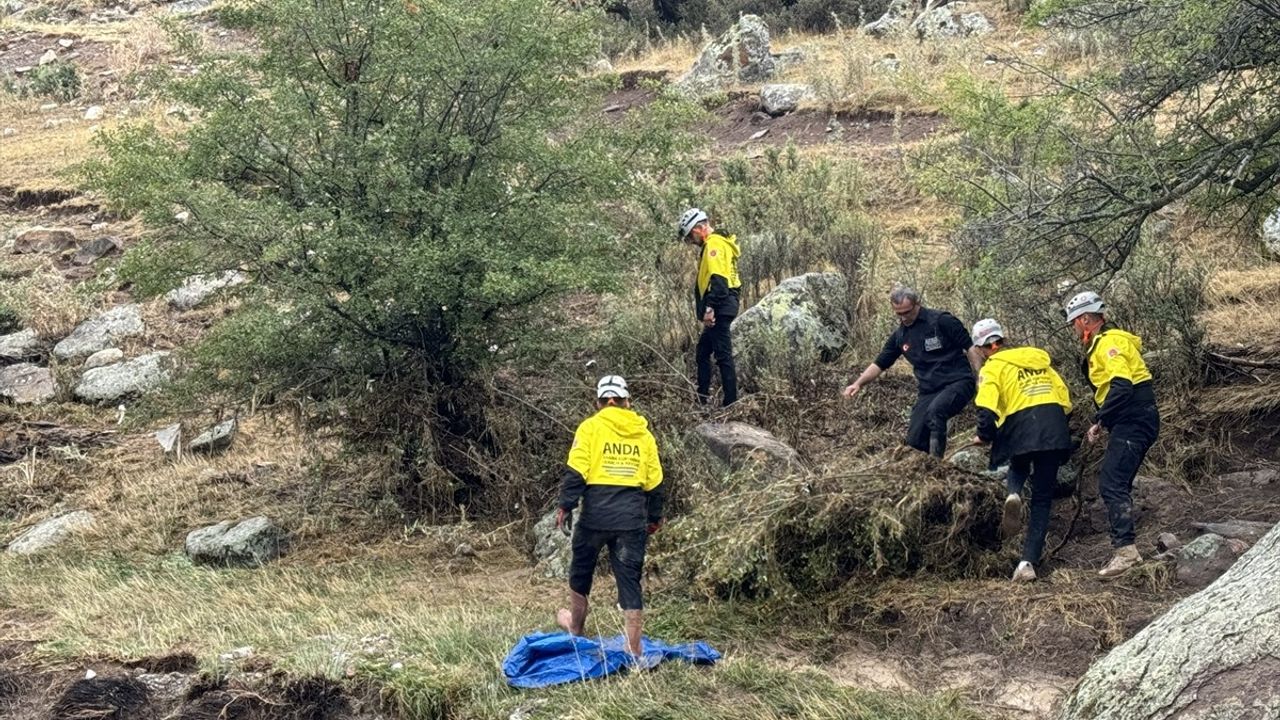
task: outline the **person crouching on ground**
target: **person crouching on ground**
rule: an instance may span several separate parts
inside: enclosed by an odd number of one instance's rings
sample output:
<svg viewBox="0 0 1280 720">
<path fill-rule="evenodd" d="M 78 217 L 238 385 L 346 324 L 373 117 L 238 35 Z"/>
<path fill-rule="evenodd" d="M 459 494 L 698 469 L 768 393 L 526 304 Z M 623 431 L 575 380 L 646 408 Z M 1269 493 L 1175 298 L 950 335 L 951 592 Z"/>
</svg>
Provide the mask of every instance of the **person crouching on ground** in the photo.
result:
<svg viewBox="0 0 1280 720">
<path fill-rule="evenodd" d="M 606 545 L 625 621 L 626 650 L 638 659 L 642 654 L 643 609 L 641 579 L 648 535 L 655 533 L 663 522 L 663 474 L 656 443 L 645 419 L 631 409 L 629 392 L 624 378 L 614 375 L 601 378 L 597 385 L 597 412 L 578 425 L 562 478 L 556 524 L 562 531 L 580 500 L 583 507 L 573 530 L 570 572 L 570 607 L 558 610 L 557 623 L 570 634 L 583 636 L 594 572 L 600 550 Z"/>
<path fill-rule="evenodd" d="M 1077 295 L 1068 302 L 1064 313 L 1068 323 L 1087 348 L 1083 368 L 1097 407 L 1096 423 L 1089 428 L 1086 438 L 1090 443 L 1098 442 L 1104 429 L 1110 433 L 1099 477 L 1099 491 L 1107 508 L 1114 555 L 1098 574 L 1105 578 L 1118 576 L 1142 561 L 1135 544 L 1132 496 L 1133 482 L 1146 455 L 1158 436 L 1160 421 L 1151 374 L 1142 357 L 1142 343 L 1139 337 L 1120 329 L 1105 319 L 1105 303 L 1097 293 L 1086 291 Z"/>
<path fill-rule="evenodd" d="M 982 359 L 972 347 L 970 335 L 961 322 L 948 312 L 924 308 L 916 291 L 898 284 L 890 294 L 890 303 L 901 324 L 889 337 L 879 355 L 842 394 L 851 399 L 904 355 L 911 364 L 918 384 L 918 397 L 911 413 L 906 442 L 908 446 L 941 458 L 946 450 L 949 419 L 960 413 L 975 395 L 974 371 Z"/>
<path fill-rule="evenodd" d="M 731 340 L 731 325 L 739 310 L 740 279 L 737 266 L 740 252 L 734 235 L 717 232 L 710 226 L 708 215 L 697 207 L 686 211 L 679 220 L 677 232 L 681 241 L 701 247 L 695 290 L 696 313 L 703 326 L 696 351 L 698 401 L 705 406 L 710 403 L 711 355 L 719 368 L 724 407 L 731 405 L 737 400 L 737 380 Z"/>
<path fill-rule="evenodd" d="M 982 319 L 972 328 L 972 340 L 985 360 L 979 372 L 975 403 L 978 408 L 977 444 L 991 444 L 991 469 L 1008 462 L 1007 490 L 1001 531 L 1007 537 L 1015 535 L 1021 523 L 1021 493 L 1029 476 L 1032 487 L 1030 514 L 1021 560 L 1012 576 L 1013 581 L 1028 582 L 1036 580 L 1035 566 L 1041 561 L 1050 518 L 1058 470 L 1070 455 L 1072 447 L 1067 417 L 1072 408 L 1067 388 L 1059 375 L 1051 366 L 1050 355 L 1040 348 L 1007 346 L 1004 329 L 993 319 Z"/>
</svg>

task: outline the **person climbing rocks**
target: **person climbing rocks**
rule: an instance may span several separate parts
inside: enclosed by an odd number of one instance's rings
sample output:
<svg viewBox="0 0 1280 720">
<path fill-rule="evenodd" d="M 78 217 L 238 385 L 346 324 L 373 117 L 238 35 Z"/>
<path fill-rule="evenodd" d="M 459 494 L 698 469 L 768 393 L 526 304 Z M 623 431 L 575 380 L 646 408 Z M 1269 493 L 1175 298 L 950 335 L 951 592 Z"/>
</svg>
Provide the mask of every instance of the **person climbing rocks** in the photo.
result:
<svg viewBox="0 0 1280 720">
<path fill-rule="evenodd" d="M 642 657 L 643 608 L 641 582 L 647 539 L 663 524 L 663 474 L 656 442 L 644 418 L 631 409 L 630 396 L 624 377 L 609 374 L 597 382 L 597 412 L 578 425 L 569 454 L 557 506 L 556 526 L 564 531 L 572 524 L 572 554 L 569 577 L 571 607 L 558 610 L 557 623 L 570 634 L 583 636 L 594 572 L 600 550 L 607 546 L 624 618 L 626 649 L 636 658 Z M 576 523 L 571 522 L 572 513 L 581 501 L 582 508 Z"/>
<path fill-rule="evenodd" d="M 1138 336 L 1120 329 L 1106 319 L 1104 301 L 1096 292 L 1086 291 L 1075 295 L 1064 307 L 1065 319 L 1086 348 L 1082 368 L 1094 395 L 1097 408 L 1096 421 L 1087 431 L 1086 438 L 1089 443 L 1099 442 L 1105 430 L 1109 435 L 1099 477 L 1099 491 L 1107 508 L 1114 555 L 1098 574 L 1105 578 L 1118 576 L 1143 561 L 1135 545 L 1132 493 L 1133 482 L 1146 455 L 1158 436 L 1160 421 L 1151 374 L 1142 356 L 1142 342 Z"/>
<path fill-rule="evenodd" d="M 697 207 L 684 212 L 678 222 L 678 237 L 683 242 L 701 247 L 694 295 L 697 316 L 703 325 L 696 351 L 698 400 L 703 405 L 710 403 L 711 359 L 713 355 L 719 369 L 724 407 L 737 401 L 737 379 L 730 333 L 731 325 L 739 310 L 740 280 L 738 270 L 739 247 L 734 235 L 717 232 L 711 226 L 707 214 Z"/>
<path fill-rule="evenodd" d="M 1030 346 L 1014 347 L 1007 342 L 1006 332 L 996 320 L 988 318 L 974 323 L 971 340 L 985 360 L 979 371 L 975 403 L 978 409 L 977 444 L 991 446 L 990 465 L 992 469 L 1008 463 L 1007 488 L 1001 531 L 1006 538 L 1016 534 L 1021 524 L 1023 490 L 1027 480 L 1031 479 L 1031 506 L 1021 559 L 1012 576 L 1015 582 L 1034 582 L 1045 543 L 1059 467 L 1069 458 L 1072 447 L 1068 419 L 1072 406 L 1066 385 L 1051 365 L 1050 356 L 1044 350 Z"/>
<path fill-rule="evenodd" d="M 981 361 L 968 332 L 961 322 L 949 313 L 924 307 L 917 292 L 909 287 L 898 285 L 890 292 L 890 302 L 900 324 L 889 337 L 879 355 L 842 394 L 851 399 L 903 356 L 911 363 L 918 386 L 918 397 L 911 414 L 906 440 L 907 446 L 942 458 L 946 449 L 949 419 L 960 413 L 975 396 L 975 372 Z"/>
</svg>

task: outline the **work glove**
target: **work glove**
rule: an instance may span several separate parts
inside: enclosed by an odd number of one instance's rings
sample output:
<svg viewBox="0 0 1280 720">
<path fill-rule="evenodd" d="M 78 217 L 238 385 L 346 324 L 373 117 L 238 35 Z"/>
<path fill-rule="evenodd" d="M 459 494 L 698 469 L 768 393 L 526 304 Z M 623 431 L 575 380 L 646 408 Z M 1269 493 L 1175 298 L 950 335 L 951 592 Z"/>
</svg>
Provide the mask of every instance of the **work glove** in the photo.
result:
<svg viewBox="0 0 1280 720">
<path fill-rule="evenodd" d="M 664 519 L 659 519 L 658 521 L 649 523 L 646 527 L 646 533 L 651 536 L 655 533 L 661 528 L 664 523 Z"/>
<path fill-rule="evenodd" d="M 567 510 L 564 508 L 558 508 L 556 516 L 556 527 L 566 536 L 570 536 L 572 531 L 572 510 Z"/>
</svg>

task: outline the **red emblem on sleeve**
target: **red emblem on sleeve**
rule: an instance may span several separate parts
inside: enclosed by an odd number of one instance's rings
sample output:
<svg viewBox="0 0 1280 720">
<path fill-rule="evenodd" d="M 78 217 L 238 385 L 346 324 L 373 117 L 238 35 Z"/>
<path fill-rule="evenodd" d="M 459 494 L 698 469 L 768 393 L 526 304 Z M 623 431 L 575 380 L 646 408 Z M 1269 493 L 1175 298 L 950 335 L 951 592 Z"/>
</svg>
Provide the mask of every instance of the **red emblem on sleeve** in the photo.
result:
<svg viewBox="0 0 1280 720">
<path fill-rule="evenodd" d="M 717 251 L 713 249 L 709 251 L 709 256 L 711 257 L 715 257 L 717 253 Z"/>
<path fill-rule="evenodd" d="M 1108 357 L 1115 357 L 1119 354 L 1117 348 L 1111 348 L 1108 352 Z"/>
</svg>

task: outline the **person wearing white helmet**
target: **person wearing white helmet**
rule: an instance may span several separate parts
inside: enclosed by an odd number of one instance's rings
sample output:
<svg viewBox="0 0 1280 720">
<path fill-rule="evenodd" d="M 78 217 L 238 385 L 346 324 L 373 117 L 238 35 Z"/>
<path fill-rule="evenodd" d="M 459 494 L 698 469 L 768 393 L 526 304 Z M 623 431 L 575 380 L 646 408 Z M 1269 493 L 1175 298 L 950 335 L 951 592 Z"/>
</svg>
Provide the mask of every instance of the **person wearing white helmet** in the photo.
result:
<svg viewBox="0 0 1280 720">
<path fill-rule="evenodd" d="M 632 410 L 626 380 L 613 374 L 597 381 L 597 412 L 578 425 L 568 457 L 557 506 L 556 526 L 569 532 L 573 510 L 582 502 L 578 520 L 572 527 L 572 556 L 569 575 L 570 607 L 558 610 L 557 623 L 568 632 L 581 637 L 584 631 L 590 593 L 599 552 L 606 545 L 624 616 L 626 649 L 636 658 L 642 657 L 643 602 L 641 581 L 647 538 L 662 526 L 664 496 L 663 473 L 656 443 L 645 418 Z"/>
<path fill-rule="evenodd" d="M 738 271 L 739 246 L 734 235 L 717 232 L 711 227 L 707 213 L 697 208 L 690 208 L 678 220 L 677 232 L 679 240 L 700 247 L 700 258 L 694 291 L 696 315 L 704 326 L 696 350 L 698 402 L 706 405 L 710 400 L 711 362 L 713 356 L 719 369 L 724 406 L 730 405 L 737 400 L 737 380 L 730 333 L 731 325 L 739 310 L 740 279 Z"/>
<path fill-rule="evenodd" d="M 1064 317 L 1086 347 L 1083 369 L 1097 405 L 1096 420 L 1085 436 L 1090 443 L 1098 441 L 1104 430 L 1110 434 L 1099 477 L 1099 491 L 1107 507 L 1114 555 L 1098 574 L 1107 579 L 1122 574 L 1142 560 L 1135 544 L 1132 497 L 1133 482 L 1146 455 L 1158 436 L 1160 420 L 1150 371 L 1142 357 L 1142 342 L 1138 336 L 1120 329 L 1106 320 L 1104 301 L 1096 292 L 1086 291 L 1075 295 L 1065 306 Z"/>
<path fill-rule="evenodd" d="M 969 332 L 959 320 L 949 313 L 924 307 L 917 292 L 909 287 L 896 285 L 888 296 L 900 324 L 889 337 L 879 355 L 842 394 L 847 398 L 853 398 L 904 355 L 911 364 L 918 386 L 918 397 L 911 413 L 906 440 L 908 446 L 942 458 L 946 448 L 949 419 L 963 411 L 975 394 L 975 373 L 982 360 L 973 347 Z"/>
<path fill-rule="evenodd" d="M 1022 493 L 1027 480 L 1031 480 L 1031 506 L 1021 560 L 1012 576 L 1013 581 L 1028 582 L 1036 580 L 1035 567 L 1040 563 L 1050 519 L 1058 469 L 1069 457 L 1072 445 L 1067 418 L 1072 409 L 1067 387 L 1053 367 L 1048 353 L 1036 347 L 1012 347 L 1007 343 L 1005 331 L 996 320 L 987 318 L 977 322 L 972 328 L 972 342 L 985 359 L 979 373 L 975 403 L 978 409 L 977 444 L 991 445 L 990 468 L 1008 463 L 1007 490 L 1001 531 L 1007 537 L 1015 535 L 1021 524 Z"/>
</svg>

